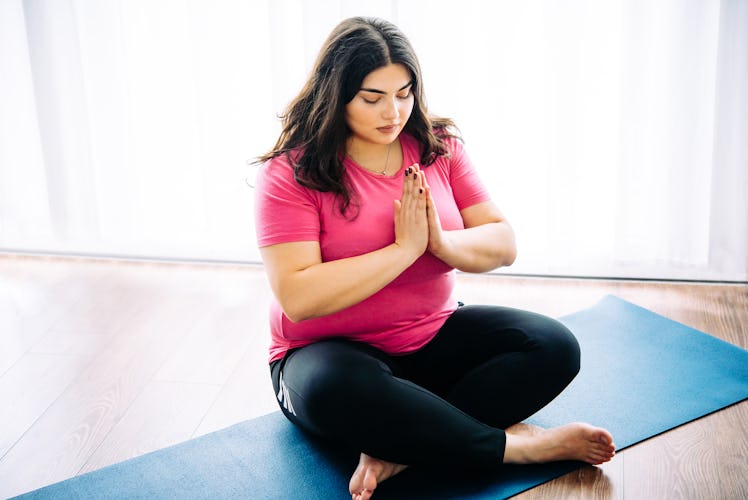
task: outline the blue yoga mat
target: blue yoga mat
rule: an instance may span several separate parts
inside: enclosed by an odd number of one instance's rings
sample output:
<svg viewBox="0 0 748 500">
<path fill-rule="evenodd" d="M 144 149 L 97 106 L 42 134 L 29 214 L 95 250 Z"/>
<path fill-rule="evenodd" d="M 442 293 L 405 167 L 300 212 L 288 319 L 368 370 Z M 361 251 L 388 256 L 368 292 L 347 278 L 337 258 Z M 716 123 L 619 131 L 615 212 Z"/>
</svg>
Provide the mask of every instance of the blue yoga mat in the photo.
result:
<svg viewBox="0 0 748 500">
<path fill-rule="evenodd" d="M 748 398 L 748 351 L 740 348 L 610 295 L 591 308 L 560 318 L 576 335 L 582 348 L 582 367 L 579 375 L 561 395 L 529 420 L 546 428 L 574 421 L 585 421 L 609 429 L 621 449 Z M 297 430 L 278 412 L 49 486 L 16 498 L 59 499 L 140 498 L 221 498 L 282 499 L 291 498 L 348 499 L 347 483 L 358 459 L 357 455 L 337 450 Z M 508 497 L 581 467 L 577 461 L 527 466 L 508 466 L 493 474 L 458 475 L 412 468 L 384 482 L 377 490 L 376 498 L 449 498 L 492 499 Z"/>
</svg>

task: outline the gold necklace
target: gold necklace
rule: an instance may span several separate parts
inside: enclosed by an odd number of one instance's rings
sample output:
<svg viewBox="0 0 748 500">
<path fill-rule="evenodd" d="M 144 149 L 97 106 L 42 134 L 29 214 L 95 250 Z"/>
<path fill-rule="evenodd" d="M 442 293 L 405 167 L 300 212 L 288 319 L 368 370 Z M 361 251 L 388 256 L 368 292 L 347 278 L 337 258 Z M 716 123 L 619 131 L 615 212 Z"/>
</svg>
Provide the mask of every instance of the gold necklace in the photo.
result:
<svg viewBox="0 0 748 500">
<path fill-rule="evenodd" d="M 381 171 L 381 175 L 387 175 L 387 172 L 390 154 L 392 143 L 390 143 L 387 150 L 386 160 L 385 161 L 383 170 Z"/>
<path fill-rule="evenodd" d="M 346 155 L 365 169 L 371 172 L 378 173 L 382 175 L 386 176 L 387 174 L 388 167 L 390 154 L 392 146 L 392 143 L 390 143 L 387 150 L 387 153 L 383 169 L 381 170 L 374 170 L 370 168 L 365 166 L 361 163 L 354 159 L 352 155 L 347 152 Z"/>
</svg>

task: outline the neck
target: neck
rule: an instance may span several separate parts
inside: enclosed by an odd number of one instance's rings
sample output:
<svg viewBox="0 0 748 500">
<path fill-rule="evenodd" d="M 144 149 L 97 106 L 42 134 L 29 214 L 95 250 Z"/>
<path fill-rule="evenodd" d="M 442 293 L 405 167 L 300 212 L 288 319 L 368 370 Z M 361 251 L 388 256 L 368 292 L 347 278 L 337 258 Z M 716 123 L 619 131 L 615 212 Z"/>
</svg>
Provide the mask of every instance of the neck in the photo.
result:
<svg viewBox="0 0 748 500">
<path fill-rule="evenodd" d="M 346 147 L 346 154 L 357 163 L 364 168 L 371 171 L 385 175 L 390 168 L 391 159 L 395 157 L 393 153 L 394 145 L 395 141 L 386 145 L 363 143 L 351 140 Z"/>
<path fill-rule="evenodd" d="M 377 157 L 381 160 L 391 146 L 393 144 L 380 144 L 366 143 L 362 141 L 358 141 L 351 139 L 346 146 L 346 153 L 351 157 L 356 159 L 360 158 L 366 160 L 372 160 L 376 161 Z"/>
</svg>

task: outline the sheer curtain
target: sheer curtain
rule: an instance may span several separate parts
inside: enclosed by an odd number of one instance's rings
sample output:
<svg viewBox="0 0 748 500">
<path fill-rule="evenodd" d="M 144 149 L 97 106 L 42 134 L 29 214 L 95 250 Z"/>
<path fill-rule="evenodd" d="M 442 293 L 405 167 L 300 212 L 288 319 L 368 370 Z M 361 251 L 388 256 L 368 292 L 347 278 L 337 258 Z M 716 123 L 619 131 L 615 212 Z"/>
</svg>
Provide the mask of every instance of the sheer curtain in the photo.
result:
<svg viewBox="0 0 748 500">
<path fill-rule="evenodd" d="M 4 0 L 0 10 L 0 251 L 247 262 L 260 260 L 254 241 L 251 180 L 255 171 L 245 162 L 271 148 L 279 130 L 276 116 L 299 89 L 324 38 L 338 21 L 351 15 L 373 15 L 393 20 L 410 37 L 421 59 L 431 111 L 457 119 L 473 161 L 518 235 L 520 258 L 506 273 L 747 281 L 748 272 L 748 4 L 739 0 L 582 1 L 518 0 L 493 2 L 416 0 L 366 1 L 244 1 Z"/>
</svg>

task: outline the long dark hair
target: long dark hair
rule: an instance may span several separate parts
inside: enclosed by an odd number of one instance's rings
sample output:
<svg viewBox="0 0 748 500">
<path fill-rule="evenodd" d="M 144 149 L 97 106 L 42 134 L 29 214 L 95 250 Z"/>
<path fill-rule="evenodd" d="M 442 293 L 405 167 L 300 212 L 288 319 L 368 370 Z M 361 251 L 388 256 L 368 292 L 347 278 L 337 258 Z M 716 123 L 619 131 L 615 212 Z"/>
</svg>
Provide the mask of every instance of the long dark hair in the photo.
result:
<svg viewBox="0 0 748 500">
<path fill-rule="evenodd" d="M 443 138 L 453 135 L 447 128 L 455 128 L 451 119 L 429 116 L 424 99 L 421 68 L 410 42 L 394 24 L 378 18 L 355 17 L 344 20 L 336 26 L 323 45 L 308 79 L 301 91 L 281 116 L 282 131 L 273 149 L 257 159 L 255 163 L 262 163 L 285 153 L 294 167 L 295 180 L 303 186 L 323 192 L 332 192 L 340 198 L 340 211 L 344 214 L 351 204 L 353 195 L 348 183 L 342 161 L 350 130 L 345 119 L 345 107 L 357 94 L 365 77 L 374 70 L 392 64 L 403 64 L 411 74 L 414 99 L 413 110 L 404 129 L 421 144 L 420 164 L 427 167 L 439 156 L 449 154 Z M 297 149 L 300 154 L 292 155 Z"/>
</svg>

